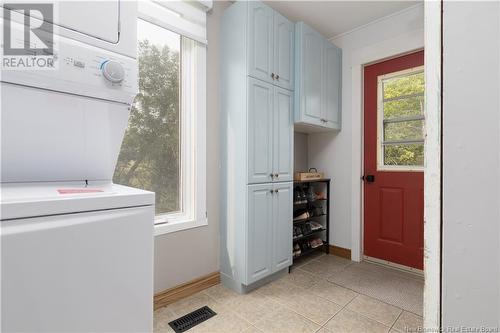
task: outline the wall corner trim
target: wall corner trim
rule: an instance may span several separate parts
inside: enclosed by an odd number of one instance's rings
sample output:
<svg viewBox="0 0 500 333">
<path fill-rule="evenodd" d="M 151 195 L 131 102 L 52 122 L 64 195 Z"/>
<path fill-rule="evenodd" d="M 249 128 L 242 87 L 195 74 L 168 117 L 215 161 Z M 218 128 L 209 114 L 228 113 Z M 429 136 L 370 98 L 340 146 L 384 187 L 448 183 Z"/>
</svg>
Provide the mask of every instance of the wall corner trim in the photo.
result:
<svg viewBox="0 0 500 333">
<path fill-rule="evenodd" d="M 215 272 L 205 276 L 192 280 L 177 286 L 158 293 L 154 295 L 154 310 L 166 306 L 179 300 L 185 298 L 198 292 L 218 284 L 220 283 L 220 272 Z"/>
</svg>

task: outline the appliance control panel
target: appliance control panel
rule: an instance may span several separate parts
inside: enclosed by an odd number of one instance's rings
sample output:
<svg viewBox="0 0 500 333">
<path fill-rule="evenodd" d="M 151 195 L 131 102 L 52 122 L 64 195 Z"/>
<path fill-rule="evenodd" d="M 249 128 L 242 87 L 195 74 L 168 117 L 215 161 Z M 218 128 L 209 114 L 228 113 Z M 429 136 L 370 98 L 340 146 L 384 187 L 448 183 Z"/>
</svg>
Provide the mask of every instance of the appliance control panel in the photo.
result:
<svg viewBox="0 0 500 333">
<path fill-rule="evenodd" d="M 47 66 L 42 68 L 34 66 L 24 67 L 20 66 L 2 71 L 2 81 L 17 84 L 52 90 L 124 103 L 131 104 L 137 92 L 138 87 L 137 82 L 137 63 L 136 59 L 89 45 L 70 39 L 54 35 L 53 42 L 53 55 L 33 53 L 29 56 L 13 59 L 15 61 L 25 60 L 24 62 L 33 61 L 33 65 L 37 61 L 53 62 L 53 66 Z M 25 42 L 21 38 L 12 40 L 11 45 L 20 45 Z M 12 24 L 12 29 L 18 29 L 23 26 L 19 24 Z"/>
</svg>

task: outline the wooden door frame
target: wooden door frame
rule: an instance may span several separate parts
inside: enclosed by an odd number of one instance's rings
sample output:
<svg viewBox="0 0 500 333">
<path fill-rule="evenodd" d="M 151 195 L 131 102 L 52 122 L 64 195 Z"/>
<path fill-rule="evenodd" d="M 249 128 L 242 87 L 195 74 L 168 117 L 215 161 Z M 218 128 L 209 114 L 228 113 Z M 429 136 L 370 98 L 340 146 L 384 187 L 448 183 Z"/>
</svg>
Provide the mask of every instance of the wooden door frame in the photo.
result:
<svg viewBox="0 0 500 333">
<path fill-rule="evenodd" d="M 352 167 L 360 173 L 353 172 L 351 180 L 352 187 L 351 206 L 351 259 L 360 262 L 363 254 L 363 225 L 364 221 L 363 202 L 363 182 L 359 179 L 364 173 L 364 151 L 363 147 L 364 133 L 363 119 L 364 109 L 363 75 L 365 66 L 414 52 L 425 48 L 426 104 L 425 111 L 426 121 L 425 163 L 424 186 L 424 272 L 425 277 L 424 298 L 424 328 L 436 328 L 441 327 L 441 171 L 441 33 L 442 25 L 441 18 L 441 2 L 426 2 L 424 6 L 425 22 L 425 29 L 420 29 L 353 52 L 351 56 L 352 94 L 352 151 L 360 154 L 352 154 Z"/>
</svg>

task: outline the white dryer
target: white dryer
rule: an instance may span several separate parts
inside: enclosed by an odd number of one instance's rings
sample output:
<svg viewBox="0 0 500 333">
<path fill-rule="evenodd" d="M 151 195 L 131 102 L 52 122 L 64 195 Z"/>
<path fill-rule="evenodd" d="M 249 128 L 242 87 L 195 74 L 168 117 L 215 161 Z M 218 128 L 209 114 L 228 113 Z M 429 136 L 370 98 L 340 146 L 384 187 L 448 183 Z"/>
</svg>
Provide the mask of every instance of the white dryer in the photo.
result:
<svg viewBox="0 0 500 333">
<path fill-rule="evenodd" d="M 56 14 L 50 23 L 55 31 L 54 42 L 57 68 L 53 70 L 4 70 L 1 78 L 1 330 L 5 332 L 147 332 L 152 330 L 153 294 L 153 239 L 154 193 L 112 184 L 112 178 L 129 115 L 130 107 L 137 90 L 136 35 L 137 2 L 116 1 L 74 1 L 56 2 Z M 24 18 L 20 14 L 12 13 L 11 29 L 23 30 Z M 42 19 L 33 11 L 31 20 Z"/>
</svg>

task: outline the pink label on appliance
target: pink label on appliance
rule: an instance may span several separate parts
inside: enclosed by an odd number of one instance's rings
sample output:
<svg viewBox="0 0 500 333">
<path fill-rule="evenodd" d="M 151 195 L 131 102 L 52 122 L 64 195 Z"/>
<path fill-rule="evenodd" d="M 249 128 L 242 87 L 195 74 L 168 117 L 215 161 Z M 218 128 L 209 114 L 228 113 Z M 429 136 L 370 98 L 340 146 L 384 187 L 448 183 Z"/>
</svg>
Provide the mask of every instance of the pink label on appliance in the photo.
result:
<svg viewBox="0 0 500 333">
<path fill-rule="evenodd" d="M 90 193 L 94 193 L 103 192 L 103 190 L 97 189 L 86 188 L 84 189 L 58 189 L 59 194 L 73 194 Z"/>
</svg>

